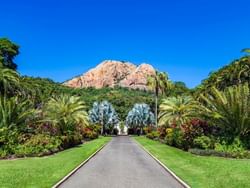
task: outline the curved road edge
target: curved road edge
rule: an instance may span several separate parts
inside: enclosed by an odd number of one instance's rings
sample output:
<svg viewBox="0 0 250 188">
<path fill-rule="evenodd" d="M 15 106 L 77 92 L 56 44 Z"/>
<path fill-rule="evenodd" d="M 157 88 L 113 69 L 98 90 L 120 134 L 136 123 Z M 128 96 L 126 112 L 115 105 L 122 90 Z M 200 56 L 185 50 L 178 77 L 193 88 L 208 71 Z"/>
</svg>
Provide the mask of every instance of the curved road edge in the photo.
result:
<svg viewBox="0 0 250 188">
<path fill-rule="evenodd" d="M 150 152 L 141 144 L 133 138 L 132 140 L 137 144 L 147 153 L 159 164 L 171 175 L 182 185 L 183 185 L 184 188 L 191 188 L 190 186 L 179 177 L 171 170 L 164 164 L 158 159 Z"/>
<path fill-rule="evenodd" d="M 75 168 L 65 176 L 59 181 L 54 185 L 53 184 L 52 188 L 57 188 L 68 179 L 77 171 L 83 166 L 96 155 L 108 144 L 109 144 L 112 139 L 106 143 L 98 149 L 91 155 L 85 160 L 81 163 Z"/>
</svg>

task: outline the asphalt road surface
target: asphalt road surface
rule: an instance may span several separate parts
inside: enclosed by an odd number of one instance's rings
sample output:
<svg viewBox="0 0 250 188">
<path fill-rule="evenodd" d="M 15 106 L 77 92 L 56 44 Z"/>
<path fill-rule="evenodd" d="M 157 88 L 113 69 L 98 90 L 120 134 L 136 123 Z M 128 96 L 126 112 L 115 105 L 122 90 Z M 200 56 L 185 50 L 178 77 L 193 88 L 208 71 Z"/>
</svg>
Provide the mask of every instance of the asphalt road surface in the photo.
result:
<svg viewBox="0 0 250 188">
<path fill-rule="evenodd" d="M 127 136 L 119 136 L 113 138 L 111 142 L 107 145 L 95 156 L 87 163 L 61 185 L 60 188 L 179 188 L 184 186 L 179 183 L 164 169 L 150 156 L 142 149 L 138 145 L 133 139 Z"/>
</svg>

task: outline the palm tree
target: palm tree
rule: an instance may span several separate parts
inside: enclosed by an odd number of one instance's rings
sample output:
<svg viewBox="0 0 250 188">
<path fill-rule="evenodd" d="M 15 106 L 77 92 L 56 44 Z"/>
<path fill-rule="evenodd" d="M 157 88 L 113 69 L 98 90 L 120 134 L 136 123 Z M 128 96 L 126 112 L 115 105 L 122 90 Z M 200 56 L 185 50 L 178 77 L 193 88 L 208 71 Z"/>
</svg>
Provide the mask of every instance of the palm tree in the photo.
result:
<svg viewBox="0 0 250 188">
<path fill-rule="evenodd" d="M 84 125 L 88 124 L 88 116 L 84 102 L 80 99 L 80 97 L 65 95 L 59 95 L 61 96 L 54 97 L 49 100 L 45 107 L 45 120 L 50 122 L 56 126 L 58 127 L 62 134 L 66 134 L 71 132 L 74 131 L 77 125 Z"/>
<path fill-rule="evenodd" d="M 222 128 L 226 131 L 229 131 L 232 136 L 242 136 L 250 131 L 250 91 L 247 82 L 246 84 L 237 86 L 233 86 L 228 88 L 224 91 L 220 91 L 213 86 L 212 91 L 208 96 L 201 95 L 201 98 L 205 104 L 206 113 L 205 116 L 207 116 L 208 120 L 215 125 L 217 125 Z"/>
<path fill-rule="evenodd" d="M 93 104 L 93 108 L 90 110 L 89 115 L 90 122 L 94 124 L 100 124 L 102 128 L 101 129 L 101 134 L 104 134 L 106 129 L 112 130 L 115 127 L 113 126 L 118 126 L 119 122 L 119 118 L 117 113 L 113 107 L 112 104 L 107 101 L 104 101 L 100 103 L 96 102 Z"/>
<path fill-rule="evenodd" d="M 246 48 L 241 50 L 243 51 L 241 52 L 250 53 L 250 48 Z"/>
<path fill-rule="evenodd" d="M 149 89 L 153 90 L 154 91 L 155 99 L 155 122 L 156 128 L 158 125 L 158 100 L 159 94 L 165 94 L 172 88 L 172 84 L 168 77 L 167 73 L 161 72 L 156 71 L 156 74 L 152 76 L 148 77 L 147 86 L 148 84 Z"/>
<path fill-rule="evenodd" d="M 179 96 L 177 97 L 170 97 L 166 99 L 163 100 L 160 106 L 160 113 L 159 117 L 160 121 L 160 124 L 164 125 L 164 124 L 181 126 L 189 121 L 194 118 L 197 117 L 200 110 L 200 106 L 199 103 L 189 96 Z"/>
<path fill-rule="evenodd" d="M 1 64 L 0 66 L 0 93 L 5 94 L 12 89 L 17 85 L 18 85 L 19 79 L 19 75 L 16 71 L 6 68 L 4 68 Z"/>
<path fill-rule="evenodd" d="M 133 108 L 128 114 L 127 118 L 126 119 L 126 123 L 127 127 L 134 128 L 140 128 L 140 132 L 142 133 L 142 128 L 146 126 L 149 126 L 154 124 L 155 120 L 154 114 L 150 111 L 150 107 L 146 104 L 135 104 Z"/>
</svg>

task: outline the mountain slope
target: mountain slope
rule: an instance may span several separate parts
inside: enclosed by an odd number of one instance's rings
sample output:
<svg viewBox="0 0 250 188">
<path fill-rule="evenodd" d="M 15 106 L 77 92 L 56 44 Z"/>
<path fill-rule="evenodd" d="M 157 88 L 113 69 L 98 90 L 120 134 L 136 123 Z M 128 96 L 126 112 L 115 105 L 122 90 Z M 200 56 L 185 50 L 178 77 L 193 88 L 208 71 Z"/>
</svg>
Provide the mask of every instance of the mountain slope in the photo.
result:
<svg viewBox="0 0 250 188">
<path fill-rule="evenodd" d="M 155 74 L 155 69 L 151 65 L 147 64 L 142 64 L 137 66 L 129 62 L 116 61 L 112 60 L 106 60 L 101 63 L 96 67 L 90 70 L 84 74 L 78 77 L 76 77 L 70 80 L 65 82 L 64 85 L 75 88 L 85 88 L 92 87 L 96 88 L 111 87 L 119 86 L 127 88 L 136 89 L 146 90 L 148 88 L 146 87 L 147 81 L 147 77 Z"/>
</svg>

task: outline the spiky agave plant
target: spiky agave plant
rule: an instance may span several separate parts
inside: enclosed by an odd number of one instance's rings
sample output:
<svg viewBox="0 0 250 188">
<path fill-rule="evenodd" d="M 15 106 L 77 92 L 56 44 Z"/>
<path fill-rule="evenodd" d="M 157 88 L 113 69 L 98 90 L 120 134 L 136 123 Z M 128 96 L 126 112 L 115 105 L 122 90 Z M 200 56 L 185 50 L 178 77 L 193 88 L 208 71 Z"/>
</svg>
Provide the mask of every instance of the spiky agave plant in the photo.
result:
<svg viewBox="0 0 250 188">
<path fill-rule="evenodd" d="M 91 123 L 101 125 L 102 129 L 101 130 L 101 134 L 103 134 L 105 133 L 105 129 L 109 129 L 111 130 L 116 126 L 119 124 L 119 119 L 118 115 L 112 105 L 108 101 L 104 101 L 99 103 L 97 102 L 94 103 L 92 108 L 89 112 L 89 118 Z"/>
<path fill-rule="evenodd" d="M 186 123 L 192 119 L 198 116 L 201 109 L 201 105 L 190 96 L 179 96 L 177 97 L 170 97 L 166 99 L 163 99 L 163 100 L 160 106 L 160 112 L 159 116 L 160 124 L 163 125 L 170 125 L 174 124 L 175 125 L 180 126 Z"/>
<path fill-rule="evenodd" d="M 45 106 L 44 112 L 45 114 L 45 120 L 50 122 L 54 125 L 58 127 L 61 133 L 62 134 L 66 134 L 71 132 L 75 130 L 76 126 L 82 124 L 82 125 L 87 124 L 88 124 L 88 116 L 84 102 L 80 99 L 80 97 L 65 95 L 58 95 L 60 96 L 52 97 Z"/>
<path fill-rule="evenodd" d="M 146 126 L 154 125 L 155 121 L 155 119 L 154 115 L 151 111 L 149 106 L 146 104 L 135 104 L 133 108 L 128 114 L 126 120 L 126 125 L 131 128 L 140 128 L 141 132 L 142 132 L 142 128 Z"/>
<path fill-rule="evenodd" d="M 201 98 L 205 104 L 206 114 L 205 114 L 210 122 L 220 127 L 225 131 L 232 136 L 240 136 L 249 133 L 250 129 L 250 92 L 248 84 L 243 84 L 245 85 L 233 86 L 228 88 L 224 91 L 220 91 L 214 87 L 211 92 L 208 96 L 201 95 Z"/>
</svg>

